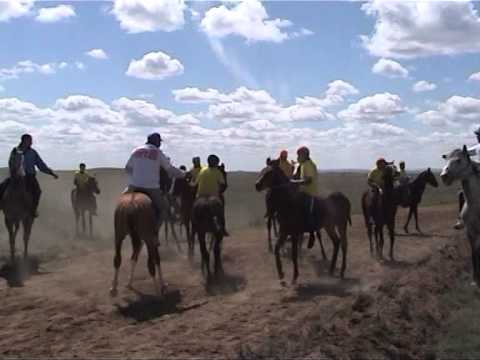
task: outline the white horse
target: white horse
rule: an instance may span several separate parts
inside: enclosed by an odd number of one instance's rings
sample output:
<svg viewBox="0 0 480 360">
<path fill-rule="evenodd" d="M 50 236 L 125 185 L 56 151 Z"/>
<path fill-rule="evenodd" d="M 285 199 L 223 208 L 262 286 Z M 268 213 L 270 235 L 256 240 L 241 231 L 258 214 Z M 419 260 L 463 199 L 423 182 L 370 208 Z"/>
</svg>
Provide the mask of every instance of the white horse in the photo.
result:
<svg viewBox="0 0 480 360">
<path fill-rule="evenodd" d="M 445 185 L 449 186 L 457 180 L 461 181 L 466 200 L 461 212 L 460 216 L 465 225 L 466 236 L 470 243 L 472 255 L 473 275 L 474 282 L 480 287 L 480 163 L 471 160 L 466 145 L 461 149 L 455 149 L 447 155 L 442 155 L 447 162 L 440 176 Z"/>
</svg>

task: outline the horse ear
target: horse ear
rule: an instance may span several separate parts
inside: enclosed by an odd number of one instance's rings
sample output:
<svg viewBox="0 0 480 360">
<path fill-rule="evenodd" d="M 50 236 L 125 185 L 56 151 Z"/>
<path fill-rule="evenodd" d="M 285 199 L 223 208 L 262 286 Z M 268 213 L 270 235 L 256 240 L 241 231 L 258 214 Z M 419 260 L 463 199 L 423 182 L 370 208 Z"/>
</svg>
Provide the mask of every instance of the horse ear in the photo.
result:
<svg viewBox="0 0 480 360">
<path fill-rule="evenodd" d="M 466 154 L 468 154 L 467 146 L 465 145 L 463 145 L 462 152 Z"/>
<path fill-rule="evenodd" d="M 447 159 L 447 155 L 445 154 L 443 155 L 442 156 L 443 159 Z"/>
<path fill-rule="evenodd" d="M 431 172 L 431 168 L 429 166 L 427 170 L 429 172 Z"/>
</svg>

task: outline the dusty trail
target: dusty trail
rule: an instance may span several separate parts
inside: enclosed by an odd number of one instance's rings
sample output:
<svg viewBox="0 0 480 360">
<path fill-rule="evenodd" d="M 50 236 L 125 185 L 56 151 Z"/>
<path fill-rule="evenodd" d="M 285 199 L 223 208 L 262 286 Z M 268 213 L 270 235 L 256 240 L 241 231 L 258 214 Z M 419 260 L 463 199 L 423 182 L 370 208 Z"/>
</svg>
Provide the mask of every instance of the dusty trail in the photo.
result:
<svg viewBox="0 0 480 360">
<path fill-rule="evenodd" d="M 360 216 L 353 216 L 353 226 L 349 230 L 349 249 L 346 281 L 327 276 L 327 264 L 322 261 L 319 249 L 305 250 L 301 265 L 300 283 L 297 288 L 281 288 L 277 280 L 273 257 L 266 250 L 266 235 L 264 229 L 254 229 L 232 234 L 224 243 L 224 266 L 228 279 L 207 293 L 204 287 L 199 266 L 199 253 L 197 248 L 195 264 L 190 265 L 184 254 L 175 255 L 172 250 L 163 250 L 162 264 L 165 277 L 171 287 L 165 300 L 158 302 L 152 297 L 153 288 L 146 271 L 144 250 L 138 267 L 135 286 L 137 293 L 123 288 L 128 278 L 130 246 L 124 246 L 121 277 L 118 297 L 113 300 L 108 295 L 112 273 L 112 251 L 104 251 L 41 265 L 48 273 L 31 277 L 22 288 L 9 288 L 5 281 L 0 280 L 0 356 L 57 357 L 110 357 L 114 356 L 145 357 L 217 357 L 234 356 L 242 345 L 261 346 L 268 337 L 289 333 L 296 329 L 300 332 L 305 319 L 314 318 L 324 325 L 335 324 L 337 312 L 357 299 L 360 292 L 376 294 L 379 286 L 402 276 L 424 264 L 445 245 L 454 243 L 455 234 L 451 227 L 456 211 L 451 205 L 421 209 L 422 225 L 427 236 L 398 236 L 396 246 L 397 262 L 381 264 L 370 257 L 363 222 Z M 289 259 L 285 259 L 284 264 L 288 280 L 292 270 Z M 398 224 L 403 224 L 405 213 L 402 209 Z M 331 255 L 331 246 L 325 234 L 324 240 Z"/>
</svg>

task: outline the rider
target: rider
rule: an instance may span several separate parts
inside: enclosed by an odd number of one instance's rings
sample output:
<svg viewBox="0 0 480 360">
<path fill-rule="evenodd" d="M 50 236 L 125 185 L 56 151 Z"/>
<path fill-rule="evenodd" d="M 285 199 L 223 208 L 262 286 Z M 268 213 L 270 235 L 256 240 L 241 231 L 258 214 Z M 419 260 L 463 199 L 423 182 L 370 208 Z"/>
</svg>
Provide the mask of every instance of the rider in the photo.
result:
<svg viewBox="0 0 480 360">
<path fill-rule="evenodd" d="M 282 150 L 280 153 L 279 162 L 279 166 L 284 173 L 290 179 L 293 175 L 294 167 L 288 159 L 288 154 L 287 150 Z"/>
<path fill-rule="evenodd" d="M 83 192 L 87 193 L 89 192 L 85 192 L 87 189 L 89 182 L 92 177 L 86 172 L 86 166 L 84 163 L 80 163 L 79 166 L 79 170 L 75 172 L 74 179 L 74 185 L 76 188 L 78 193 L 83 191 Z M 96 197 L 92 194 L 90 199 L 92 202 L 93 207 L 92 214 L 92 215 L 96 216 L 97 214 L 97 206 Z"/>
<path fill-rule="evenodd" d="M 308 230 L 310 233 L 310 237 L 308 247 L 311 248 L 314 243 L 314 229 L 316 220 L 315 217 L 315 210 L 314 206 L 315 202 L 315 197 L 318 196 L 318 182 L 317 184 L 318 173 L 316 164 L 310 159 L 310 151 L 306 146 L 302 146 L 297 150 L 297 154 L 299 165 L 299 180 L 291 180 L 292 183 L 300 184 L 299 192 L 306 194 L 306 200 L 304 204 L 305 208 L 306 221 Z"/>
<path fill-rule="evenodd" d="M 21 165 L 22 169 L 14 169 L 19 171 L 19 175 L 24 176 L 26 189 L 32 196 L 32 214 L 34 217 L 38 217 L 38 211 L 37 211 L 41 195 L 41 189 L 36 176 L 36 167 L 43 173 L 50 175 L 56 179 L 58 179 L 58 175 L 46 165 L 37 152 L 37 151 L 32 148 L 33 139 L 30 134 L 21 135 L 21 143 L 10 152 L 9 165 L 11 167 L 14 158 L 20 154 L 22 158 Z M 9 183 L 9 179 L 6 179 L 0 186 L 0 201 L 3 196 L 3 194 Z M 12 167 L 10 170 L 12 176 L 12 171 Z"/>
<path fill-rule="evenodd" d="M 172 165 L 168 157 L 159 149 L 162 141 L 160 134 L 153 133 L 148 136 L 147 143 L 134 149 L 125 167 L 126 172 L 129 176 L 128 188 L 123 193 L 137 191 L 147 194 L 151 199 L 157 214 L 157 229 L 160 225 L 163 218 L 164 219 L 168 210 L 168 206 L 163 196 L 160 186 L 160 169 L 163 168 L 170 176 L 178 178 L 183 178 L 186 174 Z"/>
<path fill-rule="evenodd" d="M 221 221 L 221 225 L 225 236 L 230 236 L 226 229 L 225 221 L 225 200 L 223 194 L 226 190 L 227 186 L 224 170 L 219 164 L 220 160 L 218 156 L 213 154 L 208 156 L 207 161 L 208 163 L 208 167 L 204 167 L 199 173 L 194 183 L 194 186 L 198 186 L 196 197 L 217 197 L 222 201 L 223 213 Z"/>
<path fill-rule="evenodd" d="M 384 172 L 387 165 L 387 161 L 383 158 L 379 158 L 376 162 L 376 167 L 370 171 L 368 175 L 367 182 L 371 189 L 375 194 L 381 193 L 383 191 L 384 183 Z"/>
<path fill-rule="evenodd" d="M 191 168 L 189 172 L 190 180 L 190 184 L 192 185 L 196 183 L 196 180 L 199 174 L 202 169 L 201 160 L 199 156 L 196 156 L 192 158 L 193 167 Z"/>
<path fill-rule="evenodd" d="M 478 143 L 468 148 L 468 154 L 471 156 L 476 156 L 476 161 L 480 162 L 480 127 L 473 131 L 476 136 L 477 140 Z M 455 229 L 459 230 L 464 228 L 464 225 L 462 220 L 460 216 L 461 211 L 465 202 L 464 194 L 463 191 L 459 191 L 458 195 L 459 211 L 458 217 L 457 221 L 454 226 Z"/>
</svg>

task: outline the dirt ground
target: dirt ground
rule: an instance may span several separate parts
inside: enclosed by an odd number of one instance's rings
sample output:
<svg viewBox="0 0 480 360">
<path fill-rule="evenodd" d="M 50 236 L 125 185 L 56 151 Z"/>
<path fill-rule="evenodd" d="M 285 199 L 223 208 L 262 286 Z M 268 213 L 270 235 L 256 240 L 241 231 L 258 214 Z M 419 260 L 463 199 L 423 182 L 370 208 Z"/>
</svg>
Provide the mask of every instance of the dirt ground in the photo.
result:
<svg viewBox="0 0 480 360">
<path fill-rule="evenodd" d="M 327 275 L 327 264 L 321 258 L 319 248 L 304 250 L 300 270 L 300 283 L 295 287 L 282 288 L 277 278 L 273 256 L 267 252 L 266 231 L 262 228 L 237 231 L 224 241 L 223 254 L 226 279 L 206 290 L 200 269 L 198 248 L 193 266 L 188 261 L 183 243 L 183 253 L 178 253 L 173 245 L 161 248 L 163 273 L 170 286 L 168 294 L 162 301 L 153 297 L 153 286 L 147 273 L 145 251 L 137 268 L 135 291 L 124 288 L 128 277 L 130 249 L 128 241 L 124 247 L 119 294 L 114 300 L 108 295 L 113 272 L 111 250 L 88 251 L 83 254 L 40 264 L 40 272 L 27 280 L 24 287 L 11 287 L 0 278 L 0 357 L 74 357 L 103 358 L 110 357 L 149 358 L 238 357 L 251 358 L 292 356 L 318 358 L 369 358 L 376 356 L 412 358 L 431 355 L 430 342 L 449 312 L 438 302 L 438 295 L 450 287 L 459 271 L 466 269 L 464 237 L 450 228 L 455 218 L 455 206 L 436 206 L 419 210 L 425 235 L 398 236 L 395 249 L 397 262 L 379 262 L 371 258 L 362 218 L 356 215 L 349 231 L 348 263 L 345 281 Z M 283 259 L 288 281 L 292 268 L 289 259 Z M 398 224 L 403 224 L 405 213 L 402 209 Z M 323 235 L 330 256 L 331 250 L 329 240 Z M 390 244 L 387 240 L 385 254 Z"/>
</svg>

